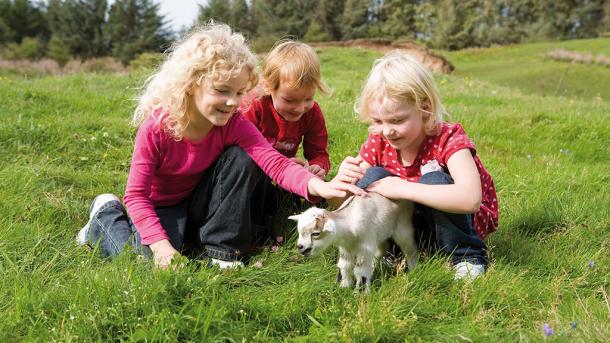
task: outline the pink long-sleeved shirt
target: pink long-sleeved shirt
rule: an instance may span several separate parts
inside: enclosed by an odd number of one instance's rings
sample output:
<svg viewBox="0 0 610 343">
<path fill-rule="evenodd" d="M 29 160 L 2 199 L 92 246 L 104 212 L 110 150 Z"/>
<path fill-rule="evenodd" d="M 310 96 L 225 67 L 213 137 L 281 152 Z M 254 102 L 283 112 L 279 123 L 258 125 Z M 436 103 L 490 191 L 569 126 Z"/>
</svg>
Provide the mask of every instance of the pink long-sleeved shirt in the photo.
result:
<svg viewBox="0 0 610 343">
<path fill-rule="evenodd" d="M 158 119 L 161 112 L 156 112 L 143 122 L 137 133 L 130 171 L 125 192 L 124 201 L 131 219 L 142 238 L 142 244 L 149 245 L 163 239 L 169 239 L 155 211 L 155 206 L 170 206 L 178 203 L 189 195 L 198 184 L 204 171 L 215 162 L 227 146 L 238 145 L 250 156 L 259 167 L 282 187 L 305 198 L 309 197 L 307 185 L 310 179 L 315 176 L 300 166 L 289 160 L 274 149 L 254 126 L 238 112 L 229 121 L 225 126 L 216 126 L 200 141 L 191 141 L 184 139 L 177 141 L 161 127 Z"/>
</svg>

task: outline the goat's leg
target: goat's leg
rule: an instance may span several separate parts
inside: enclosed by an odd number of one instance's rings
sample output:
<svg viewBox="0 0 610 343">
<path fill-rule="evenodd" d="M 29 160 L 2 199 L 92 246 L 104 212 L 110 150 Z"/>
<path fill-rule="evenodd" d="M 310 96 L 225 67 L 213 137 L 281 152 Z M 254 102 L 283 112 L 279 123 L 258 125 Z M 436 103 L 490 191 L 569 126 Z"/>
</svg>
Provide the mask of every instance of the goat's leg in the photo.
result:
<svg viewBox="0 0 610 343">
<path fill-rule="evenodd" d="M 347 250 L 339 246 L 339 259 L 337 265 L 339 271 L 338 282 L 340 283 L 340 287 L 344 288 L 347 287 L 351 287 L 353 284 L 352 272 L 354 267 L 354 255 Z"/>
<path fill-rule="evenodd" d="M 354 273 L 356 280 L 356 289 L 361 291 L 363 288 L 366 293 L 370 292 L 371 281 L 374 270 L 374 266 L 373 262 L 376 249 L 376 247 L 368 247 L 361 250 L 356 259 L 356 263 L 354 269 Z"/>
<path fill-rule="evenodd" d="M 406 259 L 409 270 L 412 270 L 416 265 L 418 261 L 419 255 L 415 238 L 415 229 L 411 221 L 411 218 L 407 216 L 402 216 L 398 221 L 396 227 L 394 231 L 393 238 L 396 243 L 401 249 Z"/>
</svg>

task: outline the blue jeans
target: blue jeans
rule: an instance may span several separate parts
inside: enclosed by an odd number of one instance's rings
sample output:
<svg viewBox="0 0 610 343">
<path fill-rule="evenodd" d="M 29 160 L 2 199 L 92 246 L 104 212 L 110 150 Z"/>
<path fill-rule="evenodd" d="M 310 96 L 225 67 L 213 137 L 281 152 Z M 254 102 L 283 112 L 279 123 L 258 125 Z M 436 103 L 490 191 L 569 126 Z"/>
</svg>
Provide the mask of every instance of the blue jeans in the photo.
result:
<svg viewBox="0 0 610 343">
<path fill-rule="evenodd" d="M 244 257 L 252 243 L 251 202 L 255 187 L 264 174 L 248 155 L 240 147 L 232 146 L 227 148 L 214 164 L 204 173 L 199 184 L 189 196 L 176 205 L 165 207 L 156 207 L 155 210 L 174 248 L 179 251 L 183 250 L 185 242 L 196 247 L 210 257 L 225 260 L 236 260 Z M 150 249 L 141 243 L 141 238 L 120 202 L 116 201 L 105 204 L 95 215 L 89 230 L 90 245 L 99 244 L 101 254 L 110 258 L 117 256 L 126 245 L 132 246 L 136 252 L 148 257 L 152 256 Z"/>
<path fill-rule="evenodd" d="M 465 261 L 486 266 L 488 261 L 486 244 L 476 233 L 473 226 L 473 214 L 465 214 L 447 213 L 415 202 L 414 225 L 418 233 L 418 242 L 419 248 L 434 248 L 446 255 L 450 256 L 453 264 Z M 366 171 L 365 176 L 356 184 L 361 188 L 365 189 L 373 182 L 393 174 L 381 167 L 371 167 Z M 434 171 L 421 176 L 418 183 L 433 185 L 455 183 L 450 175 L 441 171 Z"/>
</svg>

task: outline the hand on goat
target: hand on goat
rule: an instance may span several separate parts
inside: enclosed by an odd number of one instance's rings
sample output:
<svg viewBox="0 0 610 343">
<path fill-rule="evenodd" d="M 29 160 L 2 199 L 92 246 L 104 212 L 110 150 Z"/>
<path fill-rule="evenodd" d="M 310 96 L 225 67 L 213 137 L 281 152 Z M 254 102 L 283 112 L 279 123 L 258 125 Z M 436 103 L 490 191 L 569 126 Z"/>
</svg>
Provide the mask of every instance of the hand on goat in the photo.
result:
<svg viewBox="0 0 610 343">
<path fill-rule="evenodd" d="M 366 192 L 360 188 L 352 184 L 341 182 L 334 181 L 326 182 L 318 178 L 313 178 L 309 179 L 308 186 L 309 195 L 322 197 L 328 199 L 337 198 L 341 198 L 347 196 L 348 192 L 353 194 L 360 195 L 366 195 Z"/>
<path fill-rule="evenodd" d="M 399 177 L 391 176 L 393 177 L 386 177 L 375 182 L 370 185 L 367 189 L 367 191 L 374 192 L 378 193 L 389 199 L 398 200 L 405 199 L 405 187 L 408 187 L 408 181 L 404 180 Z"/>
</svg>

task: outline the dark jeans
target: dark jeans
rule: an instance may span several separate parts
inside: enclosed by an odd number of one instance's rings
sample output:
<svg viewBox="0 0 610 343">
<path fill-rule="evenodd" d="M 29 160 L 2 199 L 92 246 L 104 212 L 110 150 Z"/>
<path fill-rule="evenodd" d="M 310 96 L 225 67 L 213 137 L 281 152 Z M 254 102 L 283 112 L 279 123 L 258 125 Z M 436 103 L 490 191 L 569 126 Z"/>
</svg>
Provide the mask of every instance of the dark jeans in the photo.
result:
<svg viewBox="0 0 610 343">
<path fill-rule="evenodd" d="M 257 227 L 257 231 L 260 235 L 259 240 L 263 240 L 267 238 L 275 239 L 276 235 L 280 234 L 273 226 L 275 218 L 278 214 L 298 213 L 311 206 L 307 200 L 282 188 L 274 182 L 267 175 L 263 175 L 256 188 L 255 194 L 252 206 L 252 218 L 253 224 Z M 326 202 L 321 202 L 322 206 Z"/>
<path fill-rule="evenodd" d="M 418 233 L 418 244 L 420 248 L 436 248 L 442 253 L 451 257 L 453 264 L 465 261 L 475 264 L 487 265 L 488 260 L 486 243 L 477 235 L 473 227 L 473 214 L 457 214 L 444 212 L 415 202 L 414 225 Z M 356 185 L 365 189 L 373 182 L 391 175 L 388 171 L 381 167 L 370 167 L 365 175 Z M 441 171 L 434 171 L 421 176 L 418 183 L 435 185 L 440 184 L 453 184 L 454 182 L 451 176 Z"/>
<path fill-rule="evenodd" d="M 185 241 L 201 250 L 209 257 L 225 260 L 235 260 L 243 257 L 251 245 L 253 236 L 251 218 L 251 201 L 257 184 L 264 174 L 248 155 L 240 147 L 232 146 L 227 148 L 214 164 L 205 172 L 199 184 L 189 197 L 174 206 L 154 208 L 175 250 L 183 251 Z M 142 246 L 140 237 L 121 203 L 115 201 L 104 205 L 96 214 L 91 222 L 89 237 L 91 245 L 99 244 L 102 255 L 114 258 L 120 253 L 125 245 L 130 245 L 139 253 L 148 257 L 152 255 L 148 246 Z"/>
</svg>

